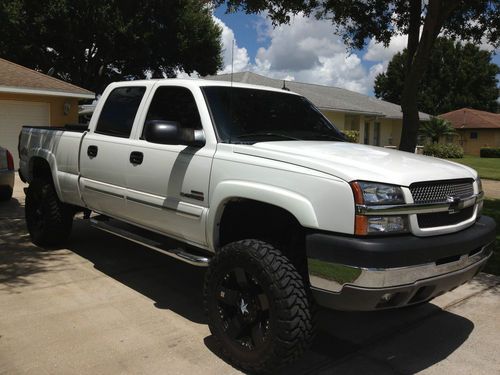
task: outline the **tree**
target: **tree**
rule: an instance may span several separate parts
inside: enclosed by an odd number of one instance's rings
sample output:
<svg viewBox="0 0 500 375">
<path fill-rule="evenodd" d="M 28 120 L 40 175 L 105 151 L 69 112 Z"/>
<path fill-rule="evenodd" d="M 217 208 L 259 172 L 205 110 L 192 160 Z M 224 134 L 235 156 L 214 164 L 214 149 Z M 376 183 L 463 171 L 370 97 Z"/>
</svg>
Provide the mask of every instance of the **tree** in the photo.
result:
<svg viewBox="0 0 500 375">
<path fill-rule="evenodd" d="M 443 119 L 436 117 L 432 117 L 430 121 L 424 123 L 420 126 L 419 133 L 422 136 L 426 138 L 431 139 L 432 143 L 439 143 L 440 137 L 454 135 L 456 134 L 455 130 L 449 122 Z"/>
<path fill-rule="evenodd" d="M 110 82 L 117 80 L 141 78 L 151 75 L 155 77 L 174 76 L 177 69 L 181 69 L 188 73 L 196 71 L 202 75 L 215 73 L 221 66 L 221 29 L 213 20 L 210 7 L 202 0 L 103 0 L 99 1 L 83 0 L 2 0 L 0 4 L 0 56 L 15 62 L 99 92 Z"/>
<path fill-rule="evenodd" d="M 496 47 L 500 41 L 500 0 L 395 0 L 391 1 L 373 0 L 237 0 L 214 0 L 219 4 L 226 3 L 230 11 L 242 9 L 248 13 L 266 11 L 275 24 L 288 23 L 293 15 L 302 12 L 307 15 L 313 15 L 317 17 L 331 20 L 335 32 L 342 36 L 347 45 L 360 50 L 371 37 L 387 46 L 394 35 L 407 35 L 407 61 L 405 67 L 401 103 L 403 114 L 403 126 L 400 146 L 401 150 L 413 152 L 416 144 L 419 124 L 417 97 L 422 77 L 428 66 L 430 55 L 437 37 L 441 34 L 458 39 L 469 40 L 479 43 L 483 38 Z"/>
<path fill-rule="evenodd" d="M 500 73 L 500 68 L 495 64 L 491 62 L 492 53 L 481 49 L 471 43 L 461 44 L 445 38 L 438 38 L 430 57 L 429 67 L 424 73 L 417 97 L 418 110 L 434 115 L 445 113 L 460 108 L 466 107 L 495 112 L 498 106 L 497 100 L 498 94 L 496 75 Z M 404 83 L 404 73 L 406 69 L 407 51 L 394 55 L 385 73 L 378 74 L 375 81 L 374 91 L 376 96 L 385 100 L 395 103 L 400 104 Z"/>
</svg>

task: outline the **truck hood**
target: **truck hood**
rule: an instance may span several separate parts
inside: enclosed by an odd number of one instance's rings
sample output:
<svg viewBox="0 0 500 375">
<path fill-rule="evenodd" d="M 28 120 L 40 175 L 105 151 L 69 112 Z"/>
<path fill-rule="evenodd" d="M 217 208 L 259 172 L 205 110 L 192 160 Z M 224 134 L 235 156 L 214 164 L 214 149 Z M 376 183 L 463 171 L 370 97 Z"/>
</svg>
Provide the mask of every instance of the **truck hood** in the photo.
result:
<svg viewBox="0 0 500 375">
<path fill-rule="evenodd" d="M 473 169 L 459 164 L 441 159 L 386 148 L 343 142 L 304 141 L 281 141 L 277 142 L 263 142 L 250 145 L 234 145 L 233 152 L 263 158 L 284 162 L 320 171 L 347 181 L 361 180 L 394 184 L 408 187 L 412 182 L 465 178 L 476 178 L 477 174 Z"/>
</svg>

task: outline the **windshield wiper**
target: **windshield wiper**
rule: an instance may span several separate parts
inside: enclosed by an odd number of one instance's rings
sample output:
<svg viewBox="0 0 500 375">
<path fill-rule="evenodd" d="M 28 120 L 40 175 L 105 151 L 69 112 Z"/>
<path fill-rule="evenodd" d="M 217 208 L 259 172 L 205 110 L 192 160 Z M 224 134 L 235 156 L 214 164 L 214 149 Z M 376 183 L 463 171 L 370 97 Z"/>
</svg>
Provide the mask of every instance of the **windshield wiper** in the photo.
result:
<svg viewBox="0 0 500 375">
<path fill-rule="evenodd" d="M 278 137 L 283 139 L 294 140 L 302 140 L 299 138 L 283 134 L 271 132 L 257 132 L 255 133 L 246 133 L 235 136 L 234 137 L 242 139 L 248 138 L 259 137 Z"/>
</svg>

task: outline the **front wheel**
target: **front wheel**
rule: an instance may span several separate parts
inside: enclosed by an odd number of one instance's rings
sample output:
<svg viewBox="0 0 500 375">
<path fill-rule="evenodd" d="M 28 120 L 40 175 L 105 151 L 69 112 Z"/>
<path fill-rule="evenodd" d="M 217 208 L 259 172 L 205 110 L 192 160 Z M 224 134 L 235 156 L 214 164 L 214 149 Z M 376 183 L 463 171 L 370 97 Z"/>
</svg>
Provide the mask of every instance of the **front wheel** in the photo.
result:
<svg viewBox="0 0 500 375">
<path fill-rule="evenodd" d="M 48 181 L 41 179 L 35 179 L 30 184 L 27 190 L 25 205 L 25 215 L 28 231 L 34 244 L 42 246 L 47 246 L 58 245 L 64 242 L 69 236 L 71 231 L 74 212 L 71 207 L 60 201 L 56 193 L 52 184 Z"/>
<path fill-rule="evenodd" d="M 252 372 L 271 372 L 298 358 L 310 344 L 313 333 L 313 327 L 308 296 L 303 283 L 302 278 L 290 261 L 280 252 L 267 243 L 257 240 L 243 240 L 226 245 L 211 261 L 205 280 L 205 306 L 208 317 L 210 330 L 220 345 L 224 356 L 237 366 Z"/>
</svg>

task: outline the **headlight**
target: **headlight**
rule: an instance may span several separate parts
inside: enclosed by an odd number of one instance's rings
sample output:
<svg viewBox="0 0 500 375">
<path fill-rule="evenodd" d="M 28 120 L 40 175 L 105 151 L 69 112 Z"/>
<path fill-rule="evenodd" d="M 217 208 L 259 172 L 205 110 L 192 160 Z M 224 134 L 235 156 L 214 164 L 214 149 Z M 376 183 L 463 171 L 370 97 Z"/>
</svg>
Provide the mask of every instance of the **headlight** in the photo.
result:
<svg viewBox="0 0 500 375">
<path fill-rule="evenodd" d="M 356 204 L 376 205 L 405 204 L 403 190 L 399 186 L 368 182 L 359 181 L 351 183 L 351 184 L 355 197 Z"/>
<path fill-rule="evenodd" d="M 476 182 L 478 189 L 478 193 L 482 192 L 483 190 L 482 183 L 480 177 L 477 177 Z"/>
<path fill-rule="evenodd" d="M 405 203 L 403 192 L 400 186 L 360 181 L 356 181 L 351 183 L 356 205 L 361 206 L 386 205 L 396 205 Z M 407 215 L 370 216 L 361 214 L 357 214 L 355 218 L 355 229 L 354 231 L 356 235 L 375 235 L 407 233 L 409 231 Z"/>
<path fill-rule="evenodd" d="M 482 216 L 483 206 L 483 200 L 481 199 L 477 204 L 477 211 L 476 218 L 480 218 Z M 476 180 L 477 187 L 478 189 L 478 193 L 484 192 L 483 191 L 482 183 L 480 177 L 478 176 Z"/>
</svg>

